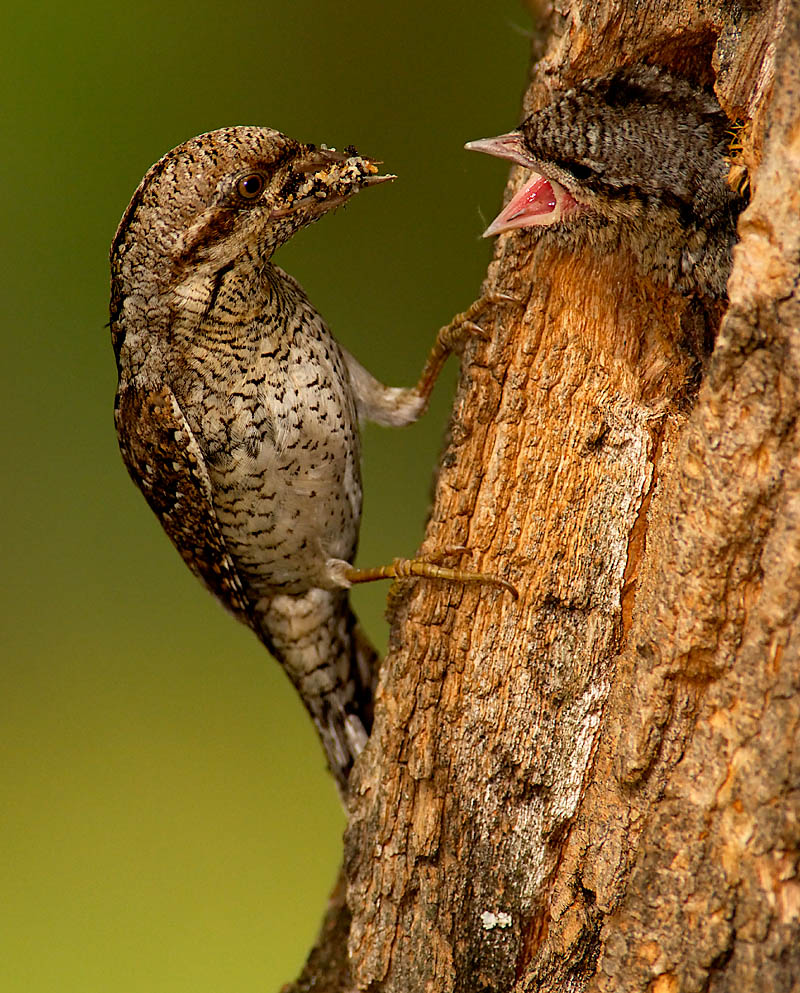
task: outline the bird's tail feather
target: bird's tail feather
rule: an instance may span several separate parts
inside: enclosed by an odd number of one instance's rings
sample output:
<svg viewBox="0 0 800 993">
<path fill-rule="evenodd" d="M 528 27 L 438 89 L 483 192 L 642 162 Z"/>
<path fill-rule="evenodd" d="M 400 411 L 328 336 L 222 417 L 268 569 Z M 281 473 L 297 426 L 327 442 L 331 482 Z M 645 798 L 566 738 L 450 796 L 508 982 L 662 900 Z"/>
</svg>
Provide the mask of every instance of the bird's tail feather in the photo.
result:
<svg viewBox="0 0 800 993">
<path fill-rule="evenodd" d="M 278 595 L 271 600 L 259 617 L 263 641 L 282 664 L 299 693 L 317 728 L 330 766 L 342 794 L 346 794 L 348 777 L 353 763 L 366 744 L 372 725 L 373 688 L 377 673 L 378 654 L 361 632 L 349 604 L 346 592 L 312 589 L 301 595 Z"/>
</svg>

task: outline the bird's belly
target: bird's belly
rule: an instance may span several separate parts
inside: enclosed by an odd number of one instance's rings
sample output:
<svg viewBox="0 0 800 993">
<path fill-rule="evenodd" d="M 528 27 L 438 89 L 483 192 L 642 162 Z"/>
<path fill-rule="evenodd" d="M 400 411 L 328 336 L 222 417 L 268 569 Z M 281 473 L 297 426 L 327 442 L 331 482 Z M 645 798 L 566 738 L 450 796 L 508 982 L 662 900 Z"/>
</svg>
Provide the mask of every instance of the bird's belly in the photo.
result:
<svg viewBox="0 0 800 993">
<path fill-rule="evenodd" d="M 329 388 L 308 396 L 305 391 L 283 390 L 281 403 L 273 405 L 266 420 L 258 408 L 244 408 L 236 422 L 240 444 L 227 446 L 226 457 L 210 467 L 215 509 L 230 553 L 253 595 L 259 598 L 281 592 L 294 594 L 329 584 L 326 563 L 331 557 L 350 561 L 355 553 L 361 509 L 358 436 L 354 411 Z"/>
<path fill-rule="evenodd" d="M 360 487 L 339 479 L 322 477 L 302 458 L 263 468 L 235 466 L 215 476 L 215 508 L 228 549 L 252 592 L 259 597 L 279 592 L 295 593 L 325 584 L 325 564 L 328 558 L 351 559 L 355 549 L 358 521 L 354 509 L 354 498 L 360 498 Z"/>
<path fill-rule="evenodd" d="M 257 599 L 280 593 L 301 593 L 315 586 L 330 586 L 326 561 L 331 558 L 351 560 L 355 550 L 361 510 L 360 447 L 354 397 L 340 348 L 305 299 L 289 300 L 283 326 L 261 322 L 239 328 L 234 340 L 228 328 L 209 323 L 190 340 L 184 364 L 190 371 L 175 388 L 204 456 L 210 479 L 214 508 L 227 549 L 250 596 Z"/>
</svg>

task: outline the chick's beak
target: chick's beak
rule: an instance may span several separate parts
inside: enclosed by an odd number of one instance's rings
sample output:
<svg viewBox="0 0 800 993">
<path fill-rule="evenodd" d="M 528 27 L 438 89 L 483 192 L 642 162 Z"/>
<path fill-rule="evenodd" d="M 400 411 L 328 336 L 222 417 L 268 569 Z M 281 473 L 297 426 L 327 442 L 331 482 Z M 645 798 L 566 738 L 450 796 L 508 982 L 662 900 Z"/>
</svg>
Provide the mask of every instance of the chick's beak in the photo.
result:
<svg viewBox="0 0 800 993">
<path fill-rule="evenodd" d="M 526 151 L 522 136 L 518 130 L 494 137 L 474 140 L 466 143 L 464 147 L 468 150 L 478 151 L 492 156 L 506 159 L 520 165 L 531 166 L 531 156 Z"/>
<path fill-rule="evenodd" d="M 483 237 L 490 237 L 517 228 L 552 224 L 575 206 L 575 202 L 568 192 L 557 183 L 540 174 L 535 168 L 537 162 L 525 147 L 524 140 L 519 130 L 495 137 L 475 140 L 467 143 L 465 148 L 509 160 L 530 170 L 522 187 L 483 233 Z"/>
</svg>

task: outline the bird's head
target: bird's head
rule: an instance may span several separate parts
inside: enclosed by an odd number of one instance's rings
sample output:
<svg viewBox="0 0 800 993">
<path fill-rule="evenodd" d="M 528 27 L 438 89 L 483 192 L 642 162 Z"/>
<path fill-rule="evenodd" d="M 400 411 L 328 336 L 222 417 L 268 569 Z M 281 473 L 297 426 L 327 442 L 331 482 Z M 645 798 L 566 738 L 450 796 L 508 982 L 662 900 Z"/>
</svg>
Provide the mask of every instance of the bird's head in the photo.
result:
<svg viewBox="0 0 800 993">
<path fill-rule="evenodd" d="M 659 67 L 638 65 L 583 82 L 569 90 L 553 92 L 551 101 L 506 135 L 469 142 L 466 147 L 512 161 L 526 170 L 517 177 L 521 185 L 484 233 L 486 237 L 523 228 L 538 236 L 552 228 L 552 243 L 568 251 L 590 249 L 601 255 L 624 247 L 640 271 L 683 292 L 697 291 L 717 297 L 723 296 L 730 267 L 736 219 L 745 202 L 728 184 L 729 122 L 713 94 Z"/>
<path fill-rule="evenodd" d="M 358 155 L 352 147 L 341 152 L 321 146 L 300 143 L 272 129 L 253 127 L 230 127 L 200 135 L 169 151 L 147 172 L 122 218 L 110 251 L 114 279 L 132 287 L 164 277 L 173 284 L 183 270 L 216 272 L 248 255 L 253 261 L 264 261 L 299 229 L 351 198 L 358 190 L 395 178 L 381 173 L 376 162 Z"/>
<path fill-rule="evenodd" d="M 587 80 L 573 89 L 554 93 L 551 102 L 525 119 L 515 130 L 497 137 L 468 142 L 466 148 L 505 158 L 530 170 L 523 185 L 484 234 L 488 236 L 523 227 L 537 227 L 588 221 L 602 215 L 605 224 L 643 217 L 642 211 L 668 210 L 678 213 L 680 224 L 702 223 L 730 206 L 735 196 L 726 184 L 728 121 L 713 95 L 693 86 L 687 81 L 653 66 L 633 66 L 604 77 Z"/>
</svg>

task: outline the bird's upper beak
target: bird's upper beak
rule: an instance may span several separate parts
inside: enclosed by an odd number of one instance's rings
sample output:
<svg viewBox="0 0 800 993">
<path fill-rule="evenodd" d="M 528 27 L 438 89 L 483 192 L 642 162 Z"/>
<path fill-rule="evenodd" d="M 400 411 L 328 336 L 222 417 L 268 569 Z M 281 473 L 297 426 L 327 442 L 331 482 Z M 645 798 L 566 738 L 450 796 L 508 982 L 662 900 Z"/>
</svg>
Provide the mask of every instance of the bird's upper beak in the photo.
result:
<svg viewBox="0 0 800 993">
<path fill-rule="evenodd" d="M 390 174 L 380 174 L 377 161 L 358 155 L 353 148 L 340 152 L 331 148 L 311 146 L 301 146 L 298 154 L 291 161 L 287 182 L 282 195 L 282 202 L 273 209 L 270 217 L 277 219 L 295 214 L 301 211 L 311 216 L 318 216 L 339 205 L 363 188 L 392 180 L 397 177 Z"/>
<path fill-rule="evenodd" d="M 531 162 L 531 156 L 526 152 L 521 134 L 518 130 L 495 137 L 473 140 L 465 144 L 465 149 L 477 151 L 497 157 L 504 158 L 521 165 L 530 166 Z"/>
<path fill-rule="evenodd" d="M 551 224 L 562 218 L 564 213 L 575 207 L 575 201 L 563 187 L 534 170 L 541 167 L 526 149 L 522 135 L 518 130 L 495 137 L 475 140 L 467 143 L 465 148 L 509 160 L 530 170 L 524 186 L 509 202 L 483 233 L 483 237 L 491 237 L 500 233 L 517 228 Z"/>
</svg>

